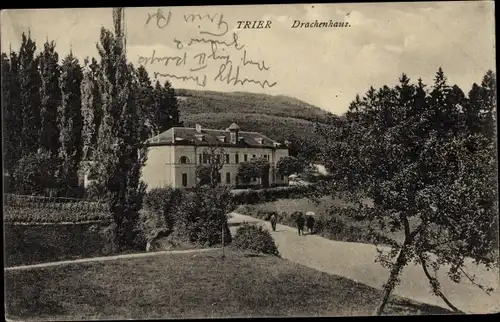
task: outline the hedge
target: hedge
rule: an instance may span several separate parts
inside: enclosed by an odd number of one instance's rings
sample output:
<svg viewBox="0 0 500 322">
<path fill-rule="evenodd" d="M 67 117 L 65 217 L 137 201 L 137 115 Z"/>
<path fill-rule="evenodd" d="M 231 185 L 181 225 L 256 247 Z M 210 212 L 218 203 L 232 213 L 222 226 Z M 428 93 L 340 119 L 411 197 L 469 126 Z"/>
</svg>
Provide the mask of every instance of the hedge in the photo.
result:
<svg viewBox="0 0 500 322">
<path fill-rule="evenodd" d="M 236 205 L 251 204 L 255 204 L 275 201 L 279 199 L 292 199 L 303 198 L 304 196 L 312 194 L 318 192 L 318 189 L 312 185 L 306 186 L 299 186 L 285 187 L 271 188 L 259 190 L 248 190 L 237 192 L 233 194 L 233 203 Z"/>
</svg>

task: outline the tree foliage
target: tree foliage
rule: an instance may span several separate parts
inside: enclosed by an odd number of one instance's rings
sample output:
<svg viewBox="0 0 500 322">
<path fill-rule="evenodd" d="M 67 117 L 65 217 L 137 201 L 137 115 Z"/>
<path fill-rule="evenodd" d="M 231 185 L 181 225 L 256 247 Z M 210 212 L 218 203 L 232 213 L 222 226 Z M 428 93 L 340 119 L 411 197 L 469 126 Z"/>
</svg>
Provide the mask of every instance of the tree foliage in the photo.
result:
<svg viewBox="0 0 500 322">
<path fill-rule="evenodd" d="M 205 148 L 202 153 L 202 159 L 203 163 L 199 164 L 196 169 L 196 176 L 198 179 L 198 185 L 210 185 L 211 187 L 215 187 L 219 185 L 221 176 L 220 172 L 224 166 L 225 162 L 225 151 L 223 147 L 218 145 Z"/>
<path fill-rule="evenodd" d="M 278 160 L 277 164 L 276 166 L 278 175 L 283 176 L 288 176 L 302 172 L 304 170 L 305 166 L 303 162 L 295 157 L 291 156 L 285 156 Z"/>
<path fill-rule="evenodd" d="M 177 99 L 175 95 L 175 91 L 167 80 L 163 86 L 157 81 L 154 88 L 152 98 L 152 108 L 150 108 L 148 117 L 150 121 L 150 125 L 154 133 L 157 134 L 169 129 L 170 128 L 175 125 L 181 125 L 179 118 L 179 112 Z"/>
<path fill-rule="evenodd" d="M 58 157 L 45 150 L 41 149 L 37 152 L 28 154 L 23 156 L 15 165 L 12 175 L 15 189 L 18 193 L 26 195 L 50 195 L 52 190 L 54 193 L 59 186 L 60 173 L 59 175 L 59 163 Z"/>
<path fill-rule="evenodd" d="M 264 187 L 269 187 L 269 178 L 270 164 L 268 160 L 263 157 L 259 157 L 257 158 L 253 158 L 247 162 L 243 162 L 238 165 L 237 176 L 241 179 L 243 183 L 249 183 L 253 179 L 259 179 Z"/>
<path fill-rule="evenodd" d="M 110 31 L 103 28 L 98 49 L 101 59 L 98 83 L 102 106 L 103 116 L 99 129 L 95 167 L 98 174 L 98 184 L 105 188 L 110 204 L 110 210 L 113 215 L 117 228 L 116 233 L 119 244 L 125 248 L 134 247 L 137 226 L 138 212 L 142 206 L 142 198 L 145 191 L 145 185 L 140 179 L 141 169 L 145 162 L 146 155 L 141 137 L 140 116 L 136 102 L 136 84 L 133 78 L 133 67 L 127 64 L 120 37 L 115 37 Z"/>
<path fill-rule="evenodd" d="M 71 53 L 62 61 L 60 80 L 60 84 L 62 96 L 62 100 L 59 113 L 60 143 L 60 155 L 62 159 L 62 171 L 67 187 L 71 189 L 75 189 L 79 186 L 78 177 L 78 172 L 83 150 L 82 132 L 83 126 L 83 118 L 81 108 L 81 92 L 80 88 L 83 77 L 83 73 L 78 61 Z"/>
<path fill-rule="evenodd" d="M 40 76 L 38 69 L 38 57 L 36 57 L 36 45 L 31 36 L 23 33 L 21 47 L 19 53 L 19 90 L 20 102 L 22 113 L 22 126 L 21 139 L 19 148 L 23 149 L 27 153 L 37 152 L 38 147 L 41 123 L 40 118 L 40 95 L 39 91 L 41 83 Z"/>
<path fill-rule="evenodd" d="M 59 58 L 58 54 L 55 50 L 55 43 L 46 41 L 43 50 L 40 55 L 39 60 L 39 67 L 41 78 L 41 86 L 40 90 L 41 96 L 41 103 L 40 110 L 41 118 L 40 147 L 50 152 L 54 155 L 58 155 L 60 146 L 59 138 L 58 113 L 58 109 L 61 104 L 61 90 L 59 85 L 60 67 L 58 63 Z"/>
<path fill-rule="evenodd" d="M 2 114 L 4 129 L 3 133 L 4 161 L 5 172 L 10 174 L 14 166 L 21 156 L 21 150 L 20 148 L 22 128 L 22 111 L 20 103 L 19 72 L 19 62 L 17 53 L 11 52 L 9 57 L 4 52 L 2 55 Z"/>
<path fill-rule="evenodd" d="M 82 135 L 83 147 L 82 159 L 87 160 L 93 160 L 93 153 L 97 146 L 97 139 L 99 135 L 99 128 L 101 123 L 102 117 L 101 95 L 99 91 L 98 83 L 99 71 L 99 65 L 96 59 L 92 58 L 91 62 L 87 59 L 85 60 L 82 83 L 81 86 L 81 106 L 83 121 Z"/>
<path fill-rule="evenodd" d="M 471 97 L 467 98 L 458 86 L 449 86 L 443 71 L 439 69 L 429 91 L 420 79 L 417 84 L 411 84 L 409 78 L 403 74 L 398 85 L 392 88 L 385 86 L 377 90 L 371 87 L 363 98 L 356 97 L 344 118 L 332 118 L 330 127 L 318 127 L 325 139 L 322 154 L 323 162 L 334 178 L 329 187 L 333 192 L 346 191 L 351 200 L 359 202 L 359 212 L 363 212 L 373 228 L 371 233 L 375 234 L 375 228 L 388 231 L 403 230 L 405 237 L 402 245 L 384 236 L 384 242 L 393 246 L 390 252 L 381 251 L 378 260 L 390 270 L 390 277 L 384 286 L 385 294 L 377 313 L 382 313 L 388 298 L 398 282 L 399 276 L 404 266 L 413 261 L 421 265 L 428 278 L 434 293 L 444 299 L 454 310 L 458 310 L 446 298 L 440 289 L 439 281 L 428 271 L 437 271 L 441 266 L 449 265 L 449 277 L 457 283 L 461 277 L 472 278 L 464 272 L 465 257 L 471 257 L 477 262 L 489 266 L 494 263 L 497 244 L 496 197 L 496 169 L 494 140 L 487 133 L 490 112 L 480 113 L 479 110 L 494 111 L 495 105 L 487 105 L 476 97 L 494 97 L 493 86 L 473 86 Z M 493 83 L 494 75 L 488 71 L 483 84 Z M 361 199 L 368 197 L 374 202 L 372 207 L 361 204 Z"/>
</svg>

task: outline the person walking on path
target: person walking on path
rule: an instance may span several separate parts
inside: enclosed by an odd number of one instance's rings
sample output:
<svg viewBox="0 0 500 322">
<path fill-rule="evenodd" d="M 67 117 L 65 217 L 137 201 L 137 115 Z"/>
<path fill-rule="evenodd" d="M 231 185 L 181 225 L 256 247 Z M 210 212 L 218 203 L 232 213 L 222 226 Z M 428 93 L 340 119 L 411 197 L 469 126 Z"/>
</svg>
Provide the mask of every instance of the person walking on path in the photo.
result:
<svg viewBox="0 0 500 322">
<path fill-rule="evenodd" d="M 272 212 L 270 219 L 271 224 L 273 232 L 274 231 L 276 231 L 277 218 L 277 214 L 276 212 Z"/>
<path fill-rule="evenodd" d="M 304 228 L 305 220 L 304 216 L 302 212 L 296 212 L 296 222 L 299 236 L 304 234 L 303 233 Z"/>
<path fill-rule="evenodd" d="M 309 234 L 313 234 L 313 232 L 314 224 L 315 220 L 312 215 L 308 215 L 306 220 L 306 224 L 308 231 Z"/>
</svg>

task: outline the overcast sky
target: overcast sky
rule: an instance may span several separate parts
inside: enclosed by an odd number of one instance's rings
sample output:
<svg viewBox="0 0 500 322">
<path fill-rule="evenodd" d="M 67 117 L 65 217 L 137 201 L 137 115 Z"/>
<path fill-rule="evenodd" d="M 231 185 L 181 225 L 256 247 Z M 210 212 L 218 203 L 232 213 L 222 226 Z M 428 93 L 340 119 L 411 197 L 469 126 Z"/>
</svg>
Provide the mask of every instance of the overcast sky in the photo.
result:
<svg viewBox="0 0 500 322">
<path fill-rule="evenodd" d="M 442 67 L 450 82 L 468 91 L 473 82 L 479 82 L 486 71 L 494 68 L 494 2 L 462 1 L 458 2 L 363 4 L 309 4 L 224 6 L 204 7 L 165 7 L 160 9 L 166 17 L 171 13 L 170 23 L 160 29 L 154 16 L 147 25 L 148 15 L 156 13 L 158 8 L 126 8 L 127 57 L 136 66 L 144 64 L 154 80 L 155 72 L 162 83 L 167 79 L 161 75 L 169 74 L 174 87 L 224 91 L 249 91 L 292 96 L 335 113 L 343 113 L 357 93 L 363 94 L 369 86 L 394 85 L 403 71 L 414 81 L 420 77 L 430 84 L 437 68 Z M 96 45 L 101 27 L 112 28 L 112 9 L 92 9 L 2 10 L 1 43 L 3 52 L 19 49 L 21 32 L 30 30 L 40 49 L 46 38 L 56 41 L 58 54 L 65 57 L 70 51 L 82 61 L 85 56 L 97 57 Z M 291 28 L 295 20 L 310 22 L 321 21 L 348 22 L 350 26 L 342 28 Z M 269 29 L 236 29 L 239 20 L 268 20 L 272 22 Z M 232 43 L 236 33 L 238 47 L 219 45 L 214 56 L 212 45 L 200 39 Z M 227 79 L 235 77 L 239 65 L 239 81 L 246 79 L 256 82 L 241 84 L 228 83 Z M 183 60 L 171 59 L 150 63 L 154 51 L 156 57 L 187 57 Z M 214 20 L 185 19 L 189 14 L 210 15 Z M 212 58 L 229 55 L 228 61 Z M 243 59 L 260 63 L 244 65 Z M 165 20 L 159 20 L 160 26 L 164 26 Z"/>
</svg>

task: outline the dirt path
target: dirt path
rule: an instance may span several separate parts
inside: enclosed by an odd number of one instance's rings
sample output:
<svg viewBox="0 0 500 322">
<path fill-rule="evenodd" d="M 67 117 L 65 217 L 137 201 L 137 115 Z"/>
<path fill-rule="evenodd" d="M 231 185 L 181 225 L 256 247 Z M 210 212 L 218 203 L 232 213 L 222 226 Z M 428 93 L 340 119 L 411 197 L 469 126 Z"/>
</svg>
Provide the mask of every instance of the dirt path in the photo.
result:
<svg viewBox="0 0 500 322">
<path fill-rule="evenodd" d="M 165 255 L 180 254 L 189 253 L 204 252 L 218 250 L 221 248 L 207 248 L 205 249 L 198 249 L 180 250 L 166 251 L 150 252 L 140 253 L 109 256 L 86 258 L 73 260 L 69 260 L 54 262 L 43 263 L 30 265 L 26 265 L 10 267 L 5 268 L 5 271 L 27 270 L 36 268 L 49 267 L 71 264 L 83 263 L 88 262 L 107 261 L 111 261 L 123 259 L 129 259 Z"/>
<path fill-rule="evenodd" d="M 299 236 L 295 228 L 277 224 L 277 232 L 272 232 L 270 223 L 251 217 L 232 212 L 229 222 L 234 225 L 245 221 L 262 225 L 269 229 L 278 247 L 282 257 L 297 263 L 331 274 L 339 275 L 376 288 L 381 288 L 388 278 L 388 271 L 379 264 L 374 262 L 377 255 L 376 246 L 367 244 L 334 241 L 314 235 Z M 442 291 L 454 305 L 465 312 L 474 313 L 491 313 L 500 311 L 499 272 L 488 271 L 483 267 L 478 267 L 471 262 L 467 264 L 467 273 L 477 276 L 479 282 L 488 287 L 492 287 L 496 289 L 490 296 L 465 279 L 459 284 L 453 283 L 446 275 L 447 270 L 443 269 L 438 272 L 438 277 L 442 284 Z M 395 294 L 421 302 L 448 308 L 442 299 L 431 294 L 429 284 L 420 266 L 409 264 L 403 271 L 400 284 L 395 290 Z M 237 226 L 232 226 L 231 231 L 235 233 Z"/>
</svg>

